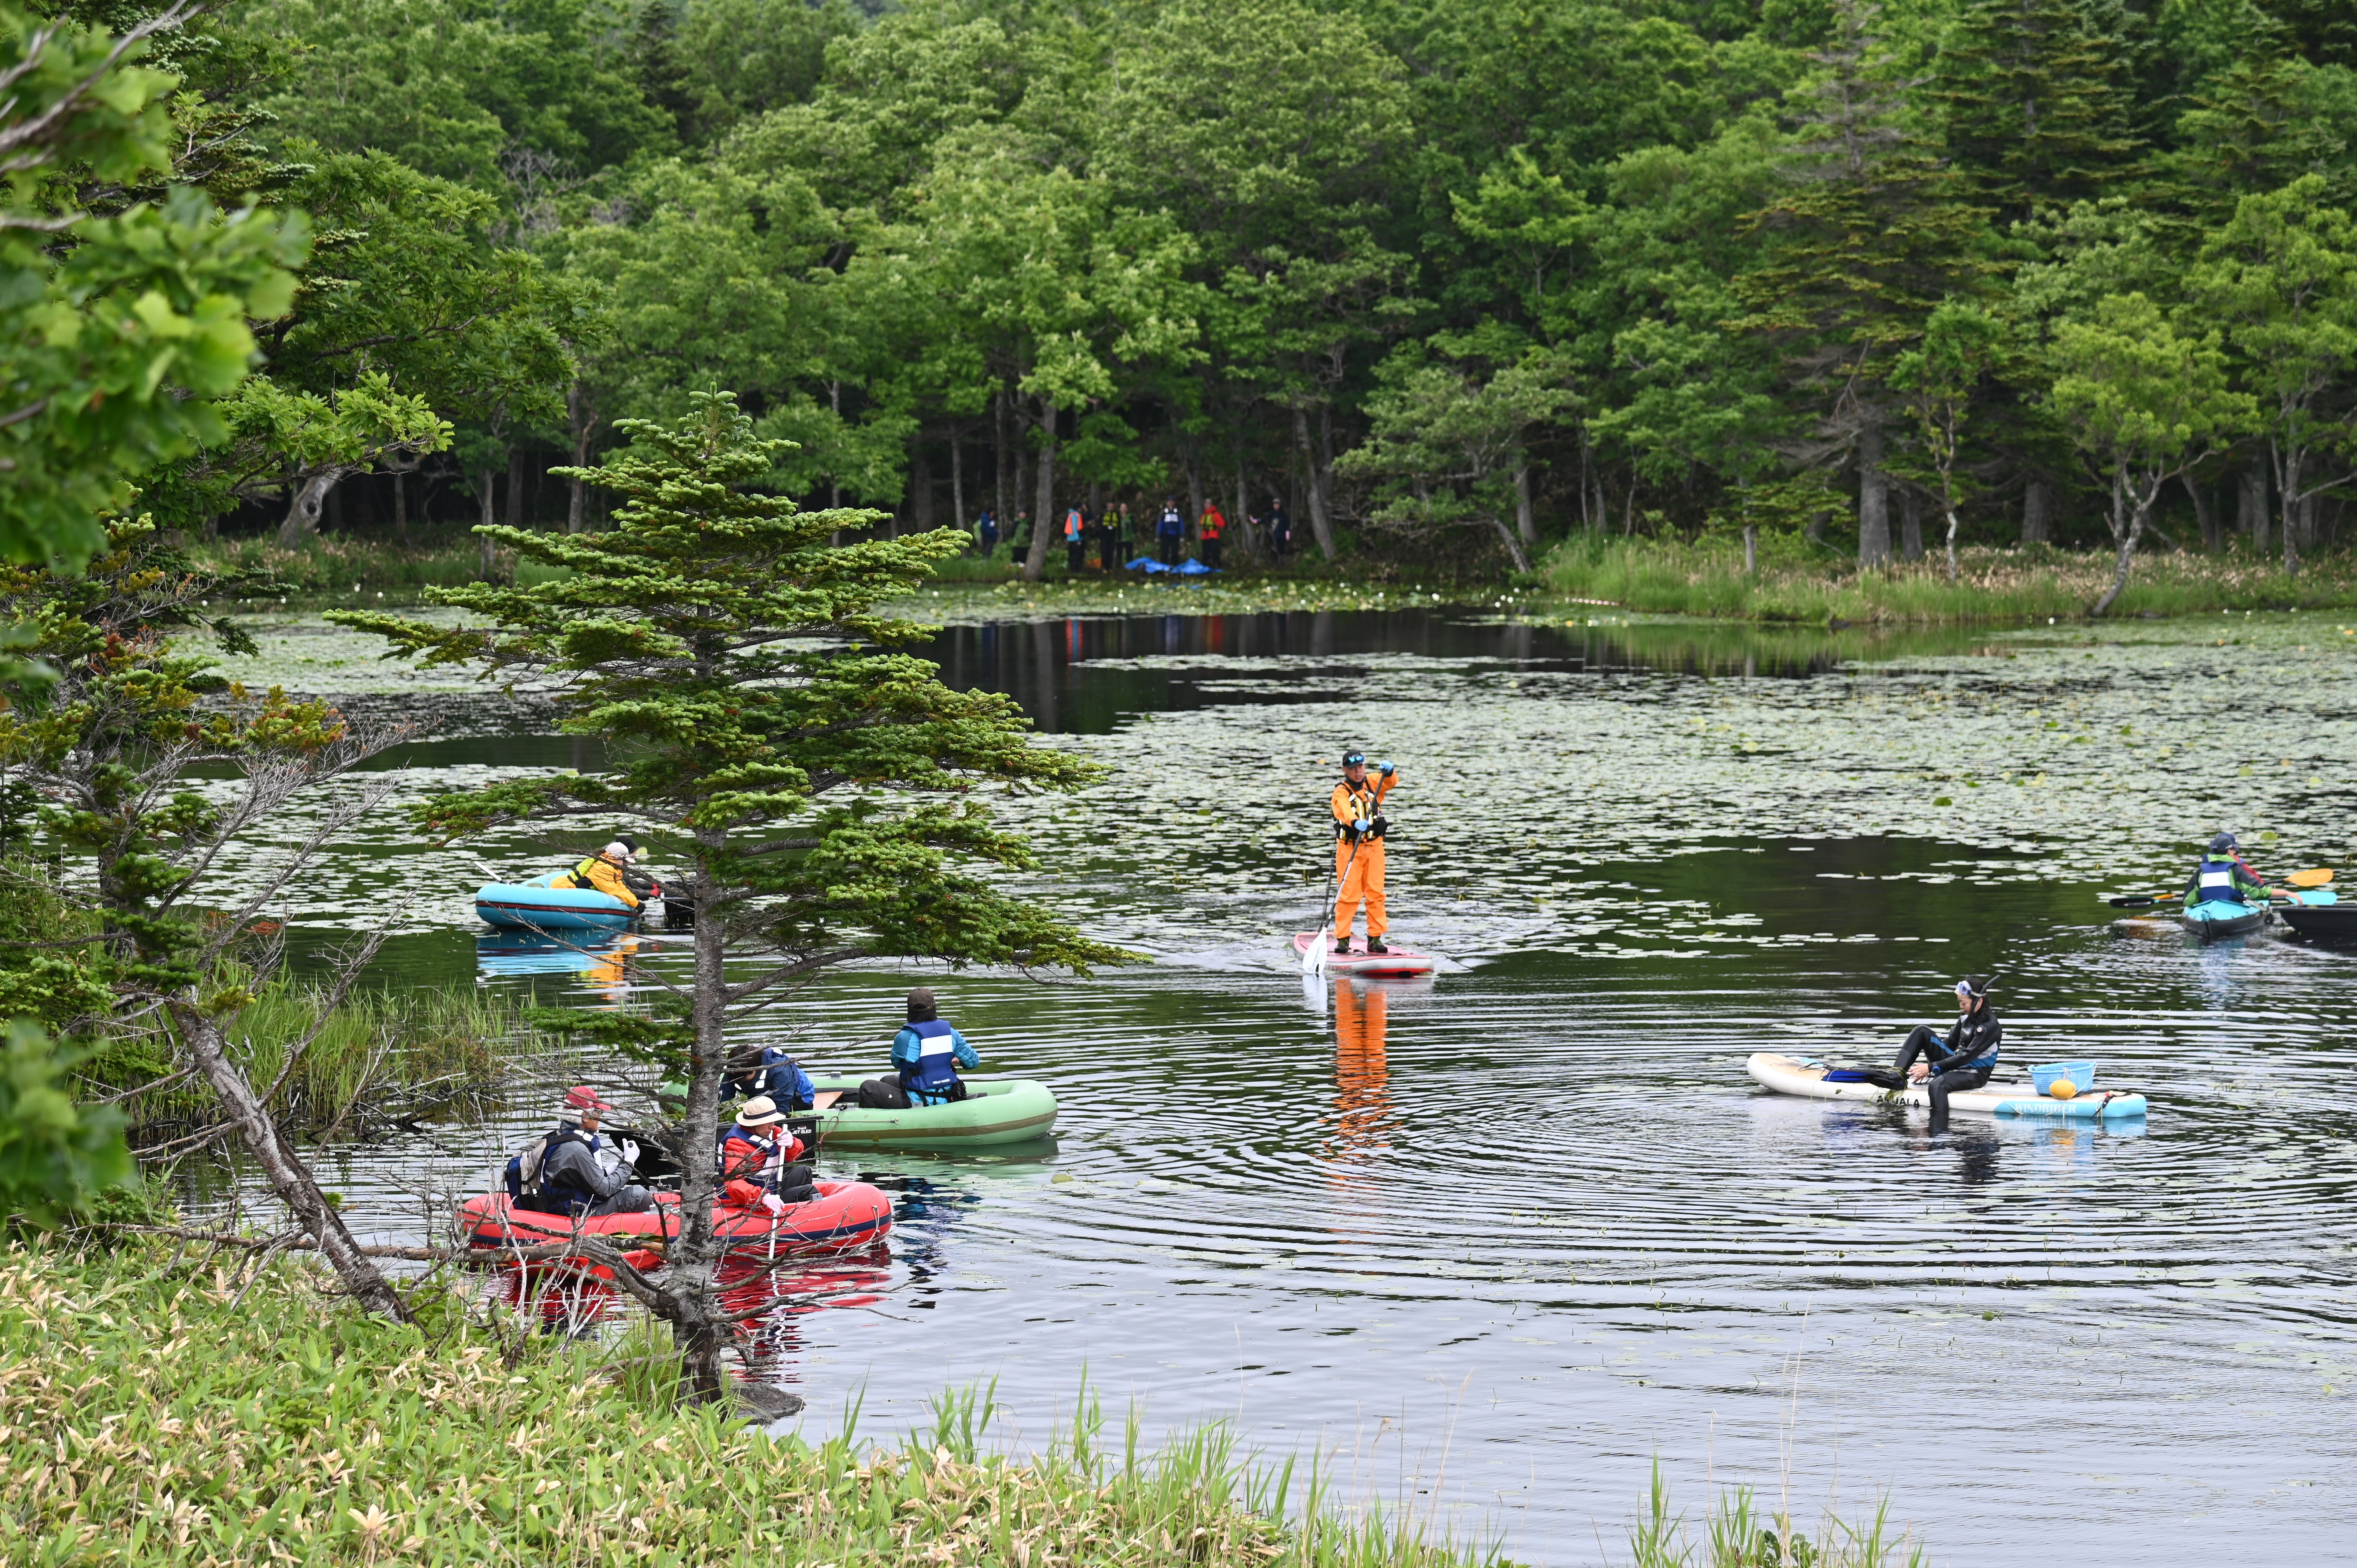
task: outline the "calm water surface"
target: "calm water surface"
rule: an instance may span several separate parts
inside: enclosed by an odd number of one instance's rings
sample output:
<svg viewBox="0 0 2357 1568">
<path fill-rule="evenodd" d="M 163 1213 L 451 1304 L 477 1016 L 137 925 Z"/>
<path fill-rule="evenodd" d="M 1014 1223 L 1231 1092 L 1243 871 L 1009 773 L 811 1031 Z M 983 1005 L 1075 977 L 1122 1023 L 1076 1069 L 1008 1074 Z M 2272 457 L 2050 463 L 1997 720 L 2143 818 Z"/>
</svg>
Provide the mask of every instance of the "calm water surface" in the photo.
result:
<svg viewBox="0 0 2357 1568">
<path fill-rule="evenodd" d="M 1057 1143 L 999 1158 L 830 1158 L 902 1194 L 888 1259 L 812 1269 L 765 1327 L 761 1355 L 812 1402 L 803 1430 L 831 1429 L 854 1398 L 870 1433 L 914 1425 L 943 1385 L 995 1379 L 1009 1442 L 1044 1444 L 1082 1382 L 1162 1428 L 1224 1417 L 1268 1453 L 1321 1453 L 1347 1495 L 1401 1501 L 1536 1563 L 1613 1561 L 1655 1455 L 1689 1506 L 1710 1477 L 1856 1512 L 1884 1492 L 1945 1563 L 2324 1562 L 2346 1555 L 2357 1240 L 2350 1205 L 2357 958 L 2268 939 L 2202 950 L 2108 935 L 2096 893 L 2179 877 L 2186 848 L 2223 823 L 2276 833 L 2270 865 L 2343 864 L 2356 720 L 2346 699 L 2351 639 L 2327 619 L 1927 638 L 1898 645 L 1659 628 L 1509 627 L 1407 614 L 1041 623 L 954 629 L 933 646 L 953 681 L 1015 692 L 1045 729 L 1117 770 L 1083 798 L 1011 804 L 1049 865 L 1027 888 L 1157 961 L 1064 985 L 987 973 L 925 976 L 991 1068 L 1048 1080 L 1064 1104 Z M 2010 1060 L 2096 1058 L 2104 1082 L 2148 1088 L 2151 1118 L 2099 1131 L 1965 1119 L 1934 1137 L 1920 1114 L 1774 1099 L 1750 1088 L 1742 1058 L 1763 1047 L 1867 1062 L 1943 1012 L 1956 974 L 1996 970 Z M 389 983 L 524 988 L 592 1007 L 622 1004 L 637 964 L 675 965 L 661 937 L 634 938 L 590 969 L 479 942 L 466 907 L 475 879 L 543 865 L 562 845 L 520 834 L 448 852 L 412 844 L 390 821 L 370 826 L 288 912 L 316 951 L 404 890 L 406 927 L 382 961 Z M 1318 918 L 1330 759 L 1351 738 L 1401 762 L 1391 878 L 1395 934 L 1456 961 L 1422 984 L 1306 983 L 1278 943 Z M 557 1083 L 612 1070 L 547 1063 L 505 1119 L 333 1154 L 334 1180 L 377 1233 L 414 1237 L 447 1192 L 483 1190 Z M 459 736 L 389 760 L 387 808 L 442 782 L 586 763 L 535 709 L 450 693 Z M 801 1040 L 814 1069 L 870 1068 L 909 973 L 839 973 L 748 1029 Z"/>
</svg>

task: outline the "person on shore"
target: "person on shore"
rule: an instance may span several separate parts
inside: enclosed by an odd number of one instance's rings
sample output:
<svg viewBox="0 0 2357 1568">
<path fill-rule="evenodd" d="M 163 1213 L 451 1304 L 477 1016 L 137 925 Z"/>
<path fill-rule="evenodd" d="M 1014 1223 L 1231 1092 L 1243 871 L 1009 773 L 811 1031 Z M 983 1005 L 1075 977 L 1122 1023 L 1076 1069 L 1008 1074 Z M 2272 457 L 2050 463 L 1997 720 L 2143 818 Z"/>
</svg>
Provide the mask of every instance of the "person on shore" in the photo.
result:
<svg viewBox="0 0 2357 1568">
<path fill-rule="evenodd" d="M 736 1114 L 734 1123 L 720 1142 L 717 1174 L 722 1184 L 721 1201 L 739 1208 L 763 1208 L 774 1215 L 786 1206 L 809 1201 L 813 1195 L 813 1173 L 810 1165 L 797 1163 L 804 1152 L 802 1144 L 786 1128 L 786 1113 L 765 1095 L 749 1100 Z"/>
<path fill-rule="evenodd" d="M 1282 499 L 1272 498 L 1268 525 L 1268 535 L 1271 555 L 1280 568 L 1286 564 L 1292 542 L 1291 522 Z"/>
<path fill-rule="evenodd" d="M 768 1045 L 746 1049 L 730 1057 L 724 1093 L 751 1099 L 764 1096 L 792 1112 L 811 1109 L 817 1092 L 812 1079 L 792 1056 L 777 1045 Z"/>
<path fill-rule="evenodd" d="M 627 1138 L 616 1148 L 608 1148 L 599 1133 L 603 1116 L 612 1108 L 586 1085 L 568 1090 L 557 1126 L 538 1143 L 510 1160 L 506 1180 L 511 1202 L 522 1210 L 581 1217 L 642 1212 L 651 1206 L 651 1195 L 647 1188 L 625 1178 L 622 1173 L 634 1167 L 640 1150 Z"/>
<path fill-rule="evenodd" d="M 1361 901 L 1365 905 L 1367 918 L 1366 953 L 1382 954 L 1389 951 L 1383 941 L 1387 922 L 1384 897 L 1384 839 L 1389 826 L 1382 806 L 1396 781 L 1396 767 L 1388 761 L 1375 763 L 1372 778 L 1363 750 L 1354 746 L 1344 752 L 1342 780 L 1333 789 L 1330 804 L 1336 825 L 1336 876 L 1338 890 L 1332 927 L 1335 954 L 1351 952 L 1351 931 Z"/>
<path fill-rule="evenodd" d="M 986 560 L 992 555 L 999 541 L 999 529 L 995 514 L 987 507 L 980 512 L 976 526 L 977 539 L 981 556 Z"/>
<path fill-rule="evenodd" d="M 1173 498 L 1167 498 L 1157 523 L 1157 537 L 1161 564 L 1168 567 L 1176 567 L 1184 557 L 1186 526 L 1183 514 Z"/>
<path fill-rule="evenodd" d="M 1084 509 L 1076 503 L 1066 510 L 1062 525 L 1062 533 L 1068 552 L 1068 572 L 1072 575 L 1078 576 L 1084 571 L 1086 539 L 1089 524 Z"/>
<path fill-rule="evenodd" d="M 891 1042 L 891 1056 L 898 1076 L 868 1079 L 861 1085 L 858 1099 L 862 1108 L 896 1109 L 952 1103 L 966 1097 L 966 1088 L 957 1076 L 957 1068 L 974 1069 L 982 1065 L 977 1052 L 954 1027 L 939 1018 L 934 995 L 929 988 L 918 987 L 908 993 L 906 1024 Z"/>
<path fill-rule="evenodd" d="M 1930 1026 L 1919 1026 L 1905 1038 L 1892 1069 L 1867 1071 L 1866 1079 L 1882 1088 L 1898 1090 L 1911 1082 L 1928 1085 L 1933 1130 L 1943 1129 L 1948 1120 L 1950 1094 L 1984 1086 L 1999 1062 L 2002 1026 L 1987 1002 L 1987 982 L 1980 977 L 1968 976 L 1955 983 L 1954 993 L 1959 1017 L 1944 1038 Z"/>
<path fill-rule="evenodd" d="M 1135 558 L 1137 546 L 1136 526 L 1127 501 L 1119 504 L 1109 524 L 1113 538 L 1114 559 L 1123 566 Z"/>
<path fill-rule="evenodd" d="M 1220 570 L 1222 565 L 1222 540 L 1227 521 L 1214 501 L 1208 501 L 1199 520 L 1198 532 L 1200 545 L 1199 557 L 1203 566 L 1211 570 Z"/>
<path fill-rule="evenodd" d="M 654 887 L 651 878 L 633 878 L 630 869 L 635 859 L 636 841 L 624 836 L 608 843 L 603 850 L 576 863 L 568 872 L 551 881 L 552 887 L 598 891 L 619 901 L 633 910 L 642 903 L 642 893 L 632 886 L 635 879 L 649 893 Z"/>
<path fill-rule="evenodd" d="M 2185 908 L 2189 912 L 2206 901 L 2244 906 L 2265 906 L 2273 898 L 2268 882 L 2244 860 L 2236 836 L 2229 831 L 2216 834 L 2187 883 L 2183 896 Z"/>
</svg>

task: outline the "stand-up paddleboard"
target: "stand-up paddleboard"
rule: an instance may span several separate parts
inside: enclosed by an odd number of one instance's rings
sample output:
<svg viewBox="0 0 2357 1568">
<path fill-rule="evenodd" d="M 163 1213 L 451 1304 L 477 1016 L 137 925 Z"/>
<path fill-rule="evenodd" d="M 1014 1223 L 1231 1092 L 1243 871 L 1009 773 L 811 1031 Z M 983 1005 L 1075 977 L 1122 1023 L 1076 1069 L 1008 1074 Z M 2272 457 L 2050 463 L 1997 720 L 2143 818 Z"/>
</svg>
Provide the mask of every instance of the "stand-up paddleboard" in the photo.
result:
<svg viewBox="0 0 2357 1568">
<path fill-rule="evenodd" d="M 1293 951 L 1308 967 L 1314 962 L 1313 949 L 1321 945 L 1328 949 L 1321 959 L 1325 967 L 1334 972 L 1371 978 L 1394 978 L 1417 976 L 1432 973 L 1437 965 L 1433 956 L 1396 948 L 1382 954 L 1367 954 L 1362 940 L 1353 939 L 1351 951 L 1346 954 L 1330 950 L 1331 944 L 1318 933 L 1297 933 L 1293 939 Z"/>
<path fill-rule="evenodd" d="M 1953 1092 L 1947 1098 L 1952 1110 L 1997 1115 L 2036 1116 L 2080 1120 L 2104 1120 L 2144 1116 L 2147 1102 L 2142 1094 L 2093 1089 L 2067 1101 L 2040 1094 L 2026 1080 L 1993 1080 L 1980 1089 Z M 1826 1065 L 1764 1052 L 1751 1054 L 1746 1065 L 1752 1079 L 1774 1092 L 1808 1098 L 1867 1102 L 1889 1101 L 1929 1107 L 1929 1090 L 1918 1084 L 1896 1091 L 1861 1081 L 1825 1081 Z"/>
</svg>

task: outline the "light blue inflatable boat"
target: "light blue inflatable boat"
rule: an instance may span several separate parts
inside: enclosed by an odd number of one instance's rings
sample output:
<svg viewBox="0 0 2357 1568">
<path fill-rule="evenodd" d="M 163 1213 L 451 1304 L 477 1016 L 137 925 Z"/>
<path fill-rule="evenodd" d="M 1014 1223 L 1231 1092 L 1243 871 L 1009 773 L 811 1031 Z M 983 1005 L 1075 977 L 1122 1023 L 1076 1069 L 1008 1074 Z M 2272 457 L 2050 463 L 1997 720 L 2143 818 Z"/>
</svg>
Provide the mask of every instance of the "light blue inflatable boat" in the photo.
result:
<svg viewBox="0 0 2357 1568">
<path fill-rule="evenodd" d="M 612 897 L 596 890 L 553 886 L 554 880 L 569 873 L 554 872 L 527 884 L 485 884 L 476 896 L 477 916 L 487 923 L 502 929 L 533 931 L 595 930 L 608 931 L 628 929 L 640 913 Z"/>
</svg>

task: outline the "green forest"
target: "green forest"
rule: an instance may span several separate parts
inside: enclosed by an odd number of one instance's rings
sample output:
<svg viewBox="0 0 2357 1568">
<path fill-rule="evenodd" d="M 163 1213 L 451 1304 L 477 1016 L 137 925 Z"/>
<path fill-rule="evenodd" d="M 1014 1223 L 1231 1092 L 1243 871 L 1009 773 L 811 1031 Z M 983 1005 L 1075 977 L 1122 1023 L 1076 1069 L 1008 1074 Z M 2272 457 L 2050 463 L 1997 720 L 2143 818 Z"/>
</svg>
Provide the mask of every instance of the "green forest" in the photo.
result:
<svg viewBox="0 0 2357 1568">
<path fill-rule="evenodd" d="M 18 101 L 5 260 L 13 376 L 0 451 L 20 482 L 7 544 L 36 558 L 124 484 L 161 521 L 209 534 L 336 532 L 402 542 L 430 523 L 597 528 L 598 490 L 554 471 L 600 459 L 620 419 L 678 416 L 696 392 L 732 392 L 763 435 L 797 444 L 767 482 L 812 504 L 875 508 L 895 532 L 1175 501 L 1229 513 L 1232 559 L 1254 560 L 1279 503 L 1305 556 L 1526 571 L 1570 541 L 1631 537 L 1874 565 L 1975 545 L 2187 549 L 2255 553 L 2286 573 L 2345 536 L 2345 481 L 2357 456 L 2357 11 L 2332 0 L 242 0 L 209 9 L 97 0 L 54 16 L 5 12 L 14 58 L 57 73 L 145 31 L 115 68 L 108 130 L 23 152 L 38 97 Z M 162 349 L 102 375 L 69 317 L 131 291 L 161 245 L 188 295 Z M 106 378 L 152 395 L 149 425 L 90 395 Z M 1047 563 L 1045 529 L 1028 532 L 1028 576 Z"/>
</svg>

